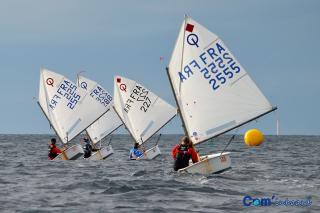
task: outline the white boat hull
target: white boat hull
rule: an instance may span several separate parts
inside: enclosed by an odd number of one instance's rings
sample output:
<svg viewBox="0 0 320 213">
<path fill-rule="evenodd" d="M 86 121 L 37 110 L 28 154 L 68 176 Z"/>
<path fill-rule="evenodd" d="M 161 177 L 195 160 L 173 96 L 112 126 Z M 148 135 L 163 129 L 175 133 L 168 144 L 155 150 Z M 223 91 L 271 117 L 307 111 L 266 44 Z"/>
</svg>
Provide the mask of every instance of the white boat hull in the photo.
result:
<svg viewBox="0 0 320 213">
<path fill-rule="evenodd" d="M 147 160 L 151 160 L 155 158 L 160 155 L 161 155 L 161 152 L 158 146 L 159 145 L 157 145 L 153 147 L 144 152 L 143 156 L 142 156 L 136 159 L 138 160 L 147 159 Z"/>
<path fill-rule="evenodd" d="M 81 145 L 77 144 L 70 147 L 65 150 L 55 158 L 53 159 L 56 160 L 75 160 L 82 156 L 84 152 Z"/>
<path fill-rule="evenodd" d="M 93 153 L 88 159 L 89 160 L 101 160 L 105 159 L 114 153 L 114 151 L 111 145 L 104 147 L 99 150 L 98 151 Z"/>
<path fill-rule="evenodd" d="M 191 165 L 185 168 L 178 170 L 178 172 L 185 172 L 193 174 L 197 174 L 208 175 L 215 173 L 220 173 L 226 170 L 231 168 L 231 165 L 230 152 L 226 152 L 221 155 L 221 153 L 218 153 L 205 156 L 201 156 L 201 161 Z"/>
</svg>

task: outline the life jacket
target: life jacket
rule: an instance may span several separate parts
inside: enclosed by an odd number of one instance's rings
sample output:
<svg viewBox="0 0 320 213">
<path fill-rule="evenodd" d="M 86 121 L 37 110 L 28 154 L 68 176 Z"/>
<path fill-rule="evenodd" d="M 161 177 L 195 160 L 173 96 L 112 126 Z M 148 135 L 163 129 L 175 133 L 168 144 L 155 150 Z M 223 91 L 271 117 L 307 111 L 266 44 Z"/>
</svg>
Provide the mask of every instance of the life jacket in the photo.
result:
<svg viewBox="0 0 320 213">
<path fill-rule="evenodd" d="M 179 144 L 178 150 L 174 163 L 174 170 L 177 171 L 180 169 L 184 168 L 188 166 L 189 166 L 189 161 L 191 157 L 191 155 L 189 151 L 189 147 L 186 145 L 185 144 L 181 144 L 180 146 Z"/>
<path fill-rule="evenodd" d="M 52 144 L 50 145 L 49 146 L 49 150 L 48 157 L 51 161 L 52 160 L 59 154 L 54 150 L 56 150 L 56 146 Z"/>
<path fill-rule="evenodd" d="M 136 157 L 140 157 L 144 154 L 142 152 L 135 148 L 132 148 L 130 151 L 129 159 L 130 157 L 131 160 L 135 160 L 137 159 L 133 158 L 133 153 Z"/>
<path fill-rule="evenodd" d="M 88 143 L 87 143 L 83 146 L 84 154 L 84 158 L 87 158 L 91 156 L 92 150 L 92 146 Z"/>
</svg>

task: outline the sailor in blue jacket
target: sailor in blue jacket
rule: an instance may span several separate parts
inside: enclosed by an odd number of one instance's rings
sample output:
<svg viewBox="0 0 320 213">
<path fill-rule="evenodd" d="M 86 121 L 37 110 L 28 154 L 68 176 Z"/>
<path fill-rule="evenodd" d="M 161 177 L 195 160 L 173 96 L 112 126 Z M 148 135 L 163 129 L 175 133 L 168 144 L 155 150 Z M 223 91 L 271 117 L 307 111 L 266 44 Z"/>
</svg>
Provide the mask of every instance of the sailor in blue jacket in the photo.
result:
<svg viewBox="0 0 320 213">
<path fill-rule="evenodd" d="M 130 151 L 129 159 L 131 160 L 135 160 L 143 155 L 143 151 L 142 153 L 139 149 L 138 151 L 139 143 L 136 143 L 135 141 L 134 146 Z"/>
</svg>

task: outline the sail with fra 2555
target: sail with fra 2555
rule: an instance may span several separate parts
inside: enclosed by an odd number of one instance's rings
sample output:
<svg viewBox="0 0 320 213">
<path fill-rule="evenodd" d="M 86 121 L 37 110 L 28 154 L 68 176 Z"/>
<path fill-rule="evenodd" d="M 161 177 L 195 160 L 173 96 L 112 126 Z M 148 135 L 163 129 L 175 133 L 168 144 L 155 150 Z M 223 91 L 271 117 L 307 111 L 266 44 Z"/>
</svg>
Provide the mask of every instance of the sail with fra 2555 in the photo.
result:
<svg viewBox="0 0 320 213">
<path fill-rule="evenodd" d="M 224 45 L 221 40 L 216 41 L 218 42 L 212 44 L 203 51 L 196 57 L 192 58 L 183 68 L 178 74 L 180 78 L 181 83 L 192 77 L 194 73 L 201 73 L 204 79 L 206 79 L 210 85 L 213 91 L 232 83 L 242 76 L 242 70 L 241 66 L 228 49 L 224 47 Z"/>
<path fill-rule="evenodd" d="M 195 144 L 200 143 L 243 124 L 244 123 L 273 109 L 270 103 L 224 43 L 219 37 L 197 22 L 190 17 L 186 17 L 181 27 L 168 67 L 168 72 L 177 103 L 184 125 L 185 131 Z"/>
</svg>

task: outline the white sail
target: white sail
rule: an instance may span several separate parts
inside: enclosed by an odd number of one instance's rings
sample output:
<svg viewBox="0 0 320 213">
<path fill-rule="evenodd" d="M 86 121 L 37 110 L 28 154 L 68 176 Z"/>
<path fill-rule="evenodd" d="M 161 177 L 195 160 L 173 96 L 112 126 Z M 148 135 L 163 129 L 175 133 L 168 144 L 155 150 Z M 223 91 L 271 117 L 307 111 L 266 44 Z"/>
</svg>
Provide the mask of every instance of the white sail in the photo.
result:
<svg viewBox="0 0 320 213">
<path fill-rule="evenodd" d="M 66 143 L 74 138 L 106 112 L 105 108 L 96 102 L 93 98 L 88 95 L 86 91 L 80 88 L 74 83 L 62 75 L 53 72 L 46 69 L 42 69 L 40 75 L 40 82 L 38 102 L 42 110 L 62 142 L 66 144 Z"/>
<path fill-rule="evenodd" d="M 79 86 L 88 92 L 88 94 L 92 97 L 108 111 L 101 117 L 86 129 L 87 132 L 94 145 L 95 144 L 110 134 L 120 126 L 123 124 L 120 119 L 114 110 L 113 105 L 113 99 L 111 95 L 100 85 L 96 82 L 82 76 L 78 76 L 78 86 Z"/>
<path fill-rule="evenodd" d="M 157 96 L 149 90 L 140 84 L 134 81 L 120 76 L 116 76 L 114 80 L 114 106 L 116 111 L 131 134 L 134 139 L 140 144 L 145 142 L 176 115 L 177 110 L 172 106 Z"/>
<path fill-rule="evenodd" d="M 270 103 L 258 88 L 244 69 L 229 50 L 220 38 L 189 17 L 186 17 L 181 27 L 179 35 L 174 48 L 168 68 L 168 73 L 187 133 L 192 139 L 195 144 L 199 143 L 236 127 L 273 109 Z"/>
</svg>

